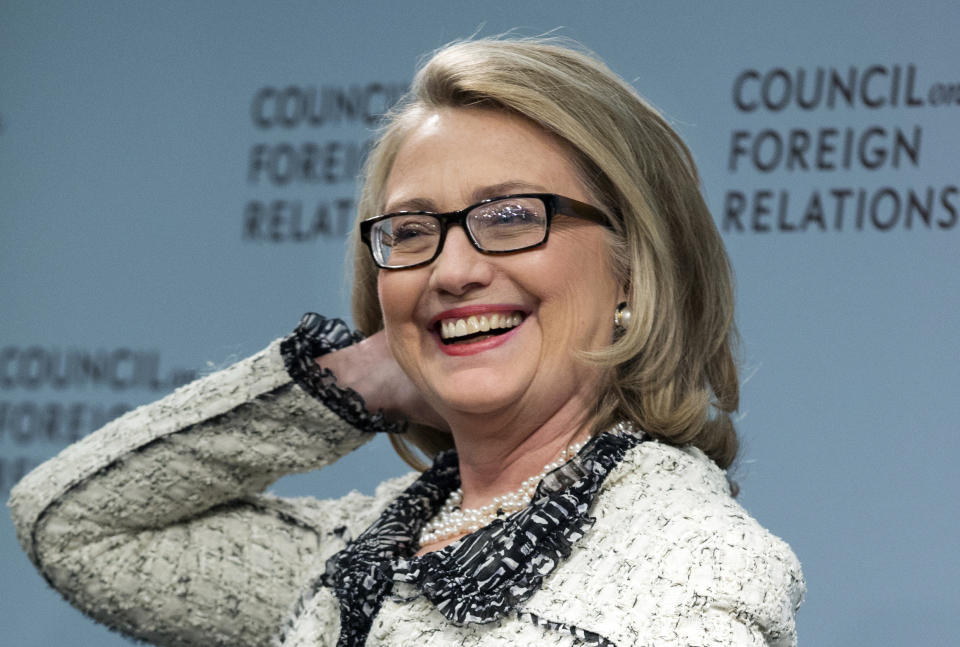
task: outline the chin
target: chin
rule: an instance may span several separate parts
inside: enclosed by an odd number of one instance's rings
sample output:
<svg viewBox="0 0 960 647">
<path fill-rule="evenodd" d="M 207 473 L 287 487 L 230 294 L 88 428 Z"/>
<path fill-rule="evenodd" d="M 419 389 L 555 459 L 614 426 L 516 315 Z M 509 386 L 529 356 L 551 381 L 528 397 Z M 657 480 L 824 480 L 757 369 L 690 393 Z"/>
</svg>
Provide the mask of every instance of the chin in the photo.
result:
<svg viewBox="0 0 960 647">
<path fill-rule="evenodd" d="M 507 408 L 516 403 L 519 398 L 517 389 L 505 388 L 506 386 L 499 378 L 491 378 L 494 384 L 483 384 L 474 379 L 466 382 L 472 385 L 470 389 L 444 390 L 435 391 L 439 406 L 454 413 L 474 415 L 487 414 L 494 414 Z"/>
</svg>

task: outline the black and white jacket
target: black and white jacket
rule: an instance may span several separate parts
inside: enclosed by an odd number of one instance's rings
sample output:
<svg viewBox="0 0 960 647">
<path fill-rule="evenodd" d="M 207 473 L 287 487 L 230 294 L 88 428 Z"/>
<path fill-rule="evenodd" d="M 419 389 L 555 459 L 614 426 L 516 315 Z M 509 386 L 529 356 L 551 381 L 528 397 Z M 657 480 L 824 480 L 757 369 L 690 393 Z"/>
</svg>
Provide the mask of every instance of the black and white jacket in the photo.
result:
<svg viewBox="0 0 960 647">
<path fill-rule="evenodd" d="M 530 506 L 437 552 L 414 558 L 418 530 L 459 483 L 455 453 L 442 454 L 430 470 L 387 481 L 370 497 L 355 492 L 337 500 L 283 499 L 262 493 L 278 477 L 327 465 L 373 437 L 361 411 L 318 401 L 324 380 L 304 375 L 291 360 L 293 335 L 250 358 L 186 386 L 159 401 L 126 414 L 37 468 L 14 489 L 10 503 L 20 542 L 42 575 L 73 604 L 108 627 L 158 645 L 317 647 L 327 645 L 407 646 L 474 645 L 795 645 L 794 615 L 805 590 L 799 563 L 787 545 L 762 528 L 730 496 L 725 475 L 701 451 L 649 441 L 624 424 L 595 438 L 570 462 L 544 478 Z"/>
</svg>

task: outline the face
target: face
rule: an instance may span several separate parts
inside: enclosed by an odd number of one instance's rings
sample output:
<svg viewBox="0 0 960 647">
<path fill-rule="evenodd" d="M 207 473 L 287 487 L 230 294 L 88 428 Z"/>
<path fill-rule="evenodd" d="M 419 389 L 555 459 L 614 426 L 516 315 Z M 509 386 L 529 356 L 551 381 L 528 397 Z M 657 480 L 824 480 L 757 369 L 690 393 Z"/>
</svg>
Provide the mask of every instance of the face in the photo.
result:
<svg viewBox="0 0 960 647">
<path fill-rule="evenodd" d="M 460 415 L 509 415 L 525 424 L 538 426 L 562 409 L 588 411 L 594 404 L 598 374 L 574 356 L 578 350 L 596 350 L 611 343 L 614 311 L 622 293 L 610 270 L 606 231 L 601 225 L 557 214 L 545 246 L 504 256 L 478 253 L 459 226 L 450 226 L 441 255 L 427 266 L 403 270 L 380 270 L 378 288 L 388 341 L 395 358 L 436 410 L 450 422 Z M 579 179 L 562 143 L 530 121 L 509 113 L 487 109 L 442 109 L 426 115 L 407 137 L 398 152 L 386 186 L 384 212 L 415 210 L 441 212 L 456 211 L 486 198 L 524 192 L 554 193 L 597 205 Z M 457 343 L 443 338 L 473 331 L 471 316 L 482 330 Z"/>
</svg>

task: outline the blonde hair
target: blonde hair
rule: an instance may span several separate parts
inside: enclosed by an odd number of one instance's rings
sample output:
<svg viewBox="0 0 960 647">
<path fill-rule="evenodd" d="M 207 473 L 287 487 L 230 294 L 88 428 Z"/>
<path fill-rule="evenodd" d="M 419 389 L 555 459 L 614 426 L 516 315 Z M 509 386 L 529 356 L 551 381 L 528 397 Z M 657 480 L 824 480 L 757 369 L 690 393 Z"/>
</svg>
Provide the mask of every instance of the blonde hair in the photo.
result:
<svg viewBox="0 0 960 647">
<path fill-rule="evenodd" d="M 409 94 L 392 110 L 366 163 L 358 213 L 360 221 L 378 214 L 383 207 L 384 189 L 395 157 L 407 134 L 426 112 L 439 108 L 489 107 L 509 110 L 535 122 L 567 143 L 585 187 L 613 219 L 612 263 L 616 274 L 625 287 L 633 317 L 628 327 L 610 346 L 583 358 L 606 367 L 591 428 L 596 432 L 627 419 L 666 443 L 698 446 L 722 468 L 729 467 L 739 447 L 731 416 L 738 406 L 739 386 L 733 350 L 737 339 L 734 323 L 731 268 L 721 239 L 701 194 L 698 175 L 689 150 L 660 114 L 596 57 L 571 44 L 552 39 L 483 39 L 453 43 L 436 52 L 416 74 Z M 384 326 L 377 296 L 377 271 L 366 249 L 354 234 L 353 315 L 359 330 L 370 335 Z M 390 437 L 399 454 L 410 464 L 422 469 L 410 443 L 430 457 L 453 444 L 450 434 L 412 424 L 407 435 Z"/>
</svg>

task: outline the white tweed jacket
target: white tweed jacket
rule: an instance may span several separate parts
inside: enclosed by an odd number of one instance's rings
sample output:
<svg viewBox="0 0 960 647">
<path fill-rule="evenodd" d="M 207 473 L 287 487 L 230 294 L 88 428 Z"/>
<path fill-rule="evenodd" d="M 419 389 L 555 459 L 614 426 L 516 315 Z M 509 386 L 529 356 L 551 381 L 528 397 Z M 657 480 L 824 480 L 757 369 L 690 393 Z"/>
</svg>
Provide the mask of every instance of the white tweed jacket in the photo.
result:
<svg viewBox="0 0 960 647">
<path fill-rule="evenodd" d="M 313 585 L 328 559 L 372 523 L 392 499 L 417 477 L 413 474 L 383 483 L 372 498 L 355 492 L 337 500 L 283 499 L 262 493 L 279 476 L 326 466 L 370 438 L 342 421 L 290 380 L 275 342 L 259 354 L 182 388 L 162 400 L 124 415 L 37 468 L 15 487 L 9 502 L 20 542 L 44 578 L 78 608 L 113 629 L 157 645 L 315 647 L 336 644 L 340 631 L 339 603 L 329 588 Z M 590 512 L 597 522 L 517 612 L 490 623 L 454 625 L 421 596 L 390 595 L 376 614 L 366 645 L 578 645 L 587 631 L 618 647 L 682 645 L 796 645 L 794 615 L 805 591 L 800 566 L 789 546 L 762 528 L 730 496 L 724 473 L 698 450 L 645 441 L 630 450 L 603 483 Z"/>
</svg>

